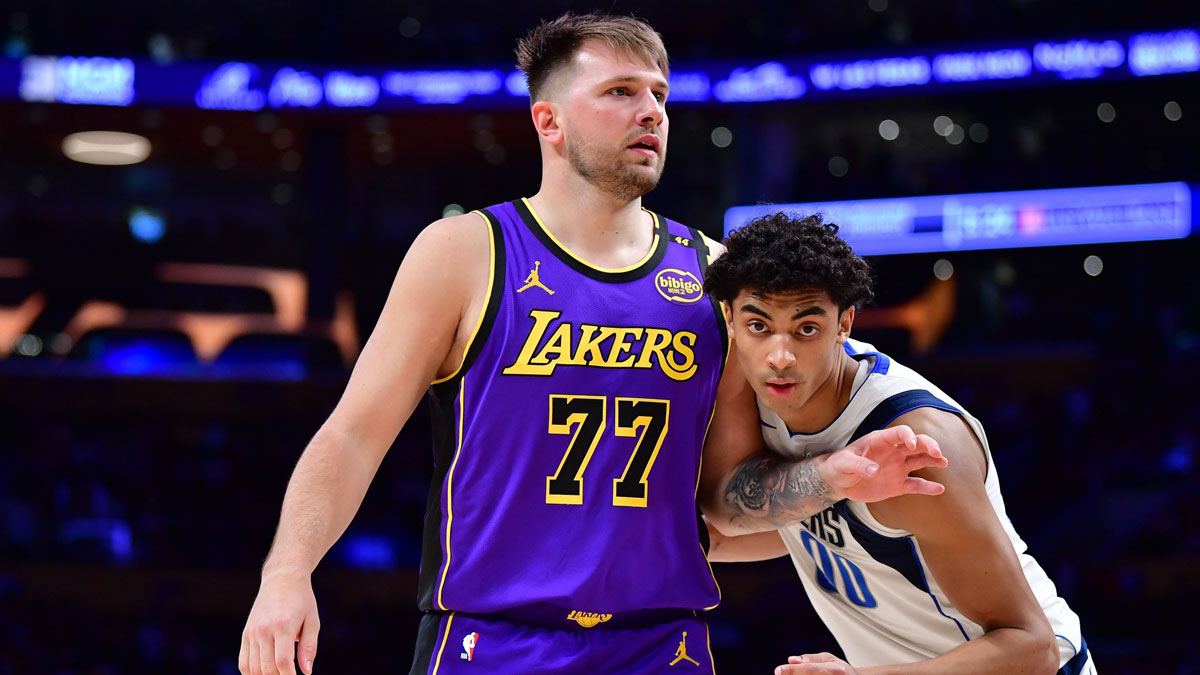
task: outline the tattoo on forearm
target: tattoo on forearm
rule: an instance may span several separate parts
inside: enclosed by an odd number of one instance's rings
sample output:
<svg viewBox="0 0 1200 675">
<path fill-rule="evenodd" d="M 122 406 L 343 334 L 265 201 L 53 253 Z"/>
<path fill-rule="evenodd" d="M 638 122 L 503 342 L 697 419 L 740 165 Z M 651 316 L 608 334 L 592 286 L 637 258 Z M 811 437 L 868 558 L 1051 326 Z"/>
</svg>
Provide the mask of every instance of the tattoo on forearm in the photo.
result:
<svg viewBox="0 0 1200 675">
<path fill-rule="evenodd" d="M 743 517 L 754 520 L 766 520 L 778 527 L 813 515 L 835 503 L 833 488 L 821 477 L 815 461 L 792 461 L 768 454 L 760 454 L 745 461 L 735 470 L 726 487 L 724 497 L 725 503 L 738 514 L 732 519 L 734 523 Z"/>
</svg>

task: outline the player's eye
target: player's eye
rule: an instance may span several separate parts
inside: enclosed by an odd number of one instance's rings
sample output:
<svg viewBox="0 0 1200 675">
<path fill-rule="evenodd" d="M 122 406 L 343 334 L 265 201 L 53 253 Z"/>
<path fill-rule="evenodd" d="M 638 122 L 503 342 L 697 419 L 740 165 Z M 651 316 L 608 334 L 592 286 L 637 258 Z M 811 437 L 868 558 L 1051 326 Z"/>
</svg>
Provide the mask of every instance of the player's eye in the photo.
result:
<svg viewBox="0 0 1200 675">
<path fill-rule="evenodd" d="M 629 92 L 628 88 L 624 87 L 616 87 L 609 91 L 618 96 L 628 96 Z"/>
<path fill-rule="evenodd" d="M 758 334 L 765 333 L 767 329 L 766 325 L 760 321 L 750 321 L 747 325 L 748 330 L 753 334 Z"/>
<path fill-rule="evenodd" d="M 661 103 L 665 101 L 666 97 L 662 92 L 655 92 L 655 97 L 658 102 Z"/>
<path fill-rule="evenodd" d="M 816 335 L 819 330 L 819 326 L 815 324 L 805 324 L 799 328 L 799 332 L 802 336 L 809 337 Z"/>
</svg>

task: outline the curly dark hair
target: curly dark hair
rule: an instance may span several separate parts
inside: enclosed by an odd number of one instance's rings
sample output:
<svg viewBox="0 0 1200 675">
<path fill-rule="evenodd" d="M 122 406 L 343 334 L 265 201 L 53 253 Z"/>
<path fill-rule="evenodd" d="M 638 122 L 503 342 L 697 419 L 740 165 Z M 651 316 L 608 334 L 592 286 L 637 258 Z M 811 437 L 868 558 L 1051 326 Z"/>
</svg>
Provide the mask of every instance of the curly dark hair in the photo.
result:
<svg viewBox="0 0 1200 675">
<path fill-rule="evenodd" d="M 874 298 L 871 267 L 838 235 L 839 225 L 824 222 L 821 216 L 816 214 L 801 218 L 785 211 L 757 217 L 731 233 L 724 241 L 727 251 L 709 266 L 705 274 L 705 290 L 720 301 L 732 301 L 743 289 L 768 295 L 806 291 L 825 291 L 841 312 L 852 305 L 859 309 Z"/>
</svg>

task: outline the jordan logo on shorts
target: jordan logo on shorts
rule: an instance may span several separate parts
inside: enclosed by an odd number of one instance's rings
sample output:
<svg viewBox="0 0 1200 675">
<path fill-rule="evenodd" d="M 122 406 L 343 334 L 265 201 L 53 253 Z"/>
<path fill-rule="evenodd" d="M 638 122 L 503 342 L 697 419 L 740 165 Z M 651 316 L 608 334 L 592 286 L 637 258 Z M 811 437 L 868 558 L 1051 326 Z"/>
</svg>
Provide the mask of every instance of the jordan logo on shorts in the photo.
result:
<svg viewBox="0 0 1200 675">
<path fill-rule="evenodd" d="M 539 277 L 540 261 L 535 261 L 535 267 L 531 270 L 529 274 L 525 279 L 525 284 L 517 290 L 517 294 L 534 287 L 542 289 L 550 295 L 554 295 L 555 292 L 547 287 L 541 282 Z"/>
<path fill-rule="evenodd" d="M 701 665 L 698 662 L 687 655 L 686 646 L 686 641 L 687 631 L 682 631 L 682 638 L 675 653 L 675 659 L 670 662 L 669 666 L 674 666 L 684 660 L 689 661 L 697 666 Z"/>
</svg>

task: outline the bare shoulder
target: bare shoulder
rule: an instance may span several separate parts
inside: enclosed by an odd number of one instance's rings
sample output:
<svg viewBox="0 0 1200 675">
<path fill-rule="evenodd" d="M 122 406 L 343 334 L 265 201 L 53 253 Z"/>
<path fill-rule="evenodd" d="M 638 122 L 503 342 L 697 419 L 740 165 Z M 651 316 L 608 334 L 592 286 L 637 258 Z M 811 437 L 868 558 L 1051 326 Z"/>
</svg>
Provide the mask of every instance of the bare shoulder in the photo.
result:
<svg viewBox="0 0 1200 675">
<path fill-rule="evenodd" d="M 982 443 L 962 415 L 931 407 L 922 407 L 908 412 L 895 419 L 889 426 L 908 425 L 915 433 L 928 435 L 938 442 L 939 447 L 949 463 L 947 467 L 926 469 L 943 477 L 951 477 L 982 482 L 986 477 L 986 463 Z M 919 472 L 915 475 L 924 475 Z"/>
<path fill-rule="evenodd" d="M 905 424 L 918 434 L 924 434 L 934 439 L 948 462 L 947 467 L 927 467 L 914 471 L 912 475 L 942 484 L 946 488 L 944 493 L 935 497 L 919 495 L 902 495 L 870 504 L 868 508 L 882 524 L 907 530 L 924 536 L 968 514 L 989 508 L 986 490 L 987 465 L 982 443 L 961 415 L 932 408 L 919 408 L 898 417 L 890 426 Z"/>
<path fill-rule="evenodd" d="M 488 255 L 490 237 L 487 222 L 479 213 L 467 213 L 434 221 L 422 230 L 410 249 L 410 254 L 440 258 L 443 254 L 448 261 L 458 260 L 462 263 L 461 256 Z"/>
</svg>

